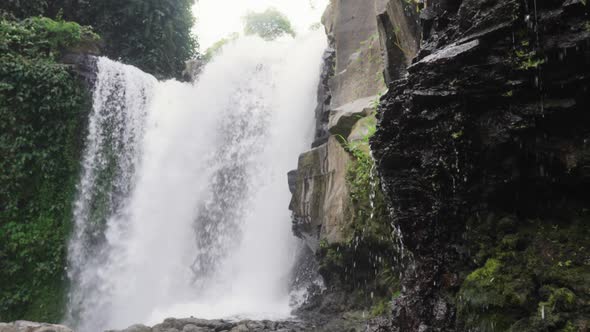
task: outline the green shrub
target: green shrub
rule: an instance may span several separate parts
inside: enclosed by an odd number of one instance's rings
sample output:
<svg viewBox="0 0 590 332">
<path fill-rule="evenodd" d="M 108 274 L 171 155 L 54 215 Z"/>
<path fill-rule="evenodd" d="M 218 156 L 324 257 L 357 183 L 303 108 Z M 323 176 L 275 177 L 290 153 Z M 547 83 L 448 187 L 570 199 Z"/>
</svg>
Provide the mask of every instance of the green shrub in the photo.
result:
<svg viewBox="0 0 590 332">
<path fill-rule="evenodd" d="M 42 17 L 32 17 L 19 22 L 10 21 L 5 19 L 0 21 L 0 51 L 4 54 L 18 55 L 30 58 L 34 58 L 47 57 L 52 59 L 56 57 L 63 49 L 81 42 L 83 40 L 95 40 L 99 37 L 88 27 L 84 27 L 74 22 L 58 21 Z"/>
</svg>

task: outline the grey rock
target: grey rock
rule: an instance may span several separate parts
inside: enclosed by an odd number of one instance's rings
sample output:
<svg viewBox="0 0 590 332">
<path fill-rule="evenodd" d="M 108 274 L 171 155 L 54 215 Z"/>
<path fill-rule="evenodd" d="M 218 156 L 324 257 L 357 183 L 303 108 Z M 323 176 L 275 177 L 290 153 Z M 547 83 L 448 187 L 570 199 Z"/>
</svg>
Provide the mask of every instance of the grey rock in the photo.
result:
<svg viewBox="0 0 590 332">
<path fill-rule="evenodd" d="M 347 221 L 345 213 L 349 203 L 346 179 L 346 170 L 351 158 L 335 137 L 331 136 L 326 144 L 302 154 L 299 159 L 296 189 L 290 204 L 290 208 L 294 215 L 293 228 L 295 234 L 304 239 L 311 250 L 315 252 L 318 248 L 320 238 L 325 239 L 332 244 L 343 240 L 342 230 Z"/>
<path fill-rule="evenodd" d="M 440 65 L 445 63 L 446 61 L 453 60 L 458 56 L 473 50 L 481 43 L 476 39 L 469 42 L 462 44 L 452 44 L 430 55 L 425 57 L 409 68 L 410 71 L 413 67 L 422 65 L 427 64 L 436 64 Z"/>
<path fill-rule="evenodd" d="M 231 329 L 230 332 L 247 332 L 251 331 L 246 324 L 241 324 Z"/>
<path fill-rule="evenodd" d="M 298 170 L 293 170 L 287 173 L 288 180 L 288 183 L 289 189 L 292 195 L 294 193 L 296 189 L 297 171 Z"/>
<path fill-rule="evenodd" d="M 192 324 L 188 324 L 184 326 L 182 332 L 207 332 L 211 330 L 205 327 L 200 327 L 196 325 Z"/>
<path fill-rule="evenodd" d="M 152 330 L 150 327 L 140 324 L 136 324 L 124 330 L 124 332 L 152 332 Z M 109 332 L 108 330 L 107 332 Z"/>
<path fill-rule="evenodd" d="M 322 20 L 325 26 L 328 35 L 336 52 L 335 75 L 330 79 L 331 103 L 332 108 L 341 106 L 360 98 L 375 95 L 386 88 L 384 83 L 379 77 L 383 71 L 384 65 L 378 34 L 376 15 L 384 8 L 384 0 L 349 1 L 343 0 L 334 0 L 327 9 Z"/>
<path fill-rule="evenodd" d="M 359 99 L 337 108 L 330 112 L 329 125 L 329 130 L 332 135 L 339 135 L 345 138 L 347 138 L 351 132 L 353 127 L 359 120 L 373 112 L 374 109 L 373 104 L 378 97 L 377 95 Z"/>
<path fill-rule="evenodd" d="M 62 325 L 54 324 L 42 323 L 27 321 L 16 321 L 12 323 L 0 323 L 0 332 L 73 332 L 73 330 L 66 326 Z"/>
<path fill-rule="evenodd" d="M 4 323 L 0 323 L 0 332 L 19 332 L 16 327 L 12 324 Z"/>
</svg>

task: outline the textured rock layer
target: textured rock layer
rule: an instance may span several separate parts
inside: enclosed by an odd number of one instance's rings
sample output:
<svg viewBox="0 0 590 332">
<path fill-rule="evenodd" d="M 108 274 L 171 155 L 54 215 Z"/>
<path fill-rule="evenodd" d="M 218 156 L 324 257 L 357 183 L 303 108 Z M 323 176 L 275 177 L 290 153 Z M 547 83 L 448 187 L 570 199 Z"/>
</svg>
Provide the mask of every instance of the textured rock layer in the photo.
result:
<svg viewBox="0 0 590 332">
<path fill-rule="evenodd" d="M 588 288 L 590 261 L 585 247 L 587 240 L 568 238 L 565 234 L 588 232 L 589 172 L 590 34 L 587 3 L 578 0 L 522 1 L 430 0 L 420 12 L 423 42 L 405 77 L 392 81 L 380 107 L 380 125 L 372 144 L 384 188 L 390 202 L 393 221 L 400 229 L 405 247 L 413 254 L 413 262 L 404 275 L 405 294 L 395 302 L 393 322 L 381 323 L 383 330 L 398 329 L 402 331 L 551 331 L 555 330 L 584 331 L 588 328 Z M 569 304 L 553 305 L 550 314 L 547 308 L 560 296 Z"/>
</svg>

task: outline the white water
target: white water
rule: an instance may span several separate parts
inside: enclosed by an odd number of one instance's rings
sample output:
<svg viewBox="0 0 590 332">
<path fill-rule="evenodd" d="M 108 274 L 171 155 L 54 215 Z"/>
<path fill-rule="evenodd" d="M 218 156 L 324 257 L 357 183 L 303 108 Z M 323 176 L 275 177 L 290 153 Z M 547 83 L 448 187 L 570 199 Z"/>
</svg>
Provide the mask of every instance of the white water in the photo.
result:
<svg viewBox="0 0 590 332">
<path fill-rule="evenodd" d="M 167 317 L 223 318 L 227 317 L 284 318 L 290 315 L 289 299 L 291 272 L 296 254 L 297 243 L 291 232 L 287 172 L 296 167 L 298 155 L 309 146 L 313 133 L 313 120 L 322 51 L 327 46 L 322 32 L 314 32 L 298 39 L 267 42 L 257 38 L 243 38 L 228 46 L 202 73 L 197 83 L 160 82 L 134 68 L 101 58 L 83 165 L 83 174 L 75 207 L 75 227 L 69 248 L 69 274 L 72 284 L 67 321 L 81 332 L 93 332 L 126 327 L 136 323 L 155 324 Z"/>
</svg>

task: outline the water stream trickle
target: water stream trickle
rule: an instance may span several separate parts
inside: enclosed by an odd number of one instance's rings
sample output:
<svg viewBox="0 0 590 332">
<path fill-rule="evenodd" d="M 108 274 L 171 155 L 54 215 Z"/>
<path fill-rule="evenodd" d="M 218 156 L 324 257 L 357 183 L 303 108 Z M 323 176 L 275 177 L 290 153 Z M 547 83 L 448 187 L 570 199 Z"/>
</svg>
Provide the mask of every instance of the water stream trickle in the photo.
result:
<svg viewBox="0 0 590 332">
<path fill-rule="evenodd" d="M 226 318 L 231 317 L 264 318 L 287 317 L 290 313 L 289 300 L 291 271 L 296 255 L 297 241 L 291 233 L 287 172 L 296 167 L 298 155 L 310 145 L 313 134 L 313 119 L 322 53 L 326 46 L 325 35 L 318 31 L 298 38 L 269 42 L 256 38 L 241 38 L 230 45 L 206 67 L 194 85 L 172 81 L 160 82 L 135 68 L 103 58 L 98 59 L 98 74 L 81 178 L 75 208 L 75 225 L 69 247 L 68 273 L 71 283 L 67 322 L 81 332 L 93 332 L 126 327 L 137 323 L 154 324 L 168 317 Z"/>
</svg>

